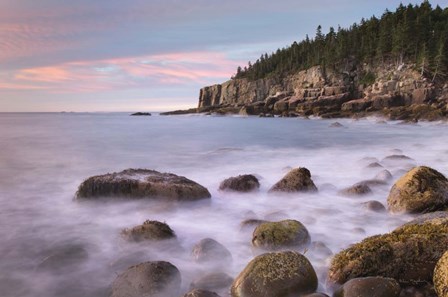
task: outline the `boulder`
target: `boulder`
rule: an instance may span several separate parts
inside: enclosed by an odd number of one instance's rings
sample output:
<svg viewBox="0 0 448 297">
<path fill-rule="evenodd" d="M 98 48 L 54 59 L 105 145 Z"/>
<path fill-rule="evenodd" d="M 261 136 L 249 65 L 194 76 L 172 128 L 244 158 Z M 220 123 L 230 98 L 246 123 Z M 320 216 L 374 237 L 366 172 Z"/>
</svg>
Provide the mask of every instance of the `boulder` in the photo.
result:
<svg viewBox="0 0 448 297">
<path fill-rule="evenodd" d="M 243 221 L 242 221 L 240 225 L 242 230 L 243 229 L 244 229 L 252 227 L 252 230 L 254 226 L 255 227 L 259 226 L 260 224 L 268 222 L 267 220 L 255 219 L 247 219 Z"/>
<path fill-rule="evenodd" d="M 369 201 L 362 203 L 362 206 L 367 210 L 375 212 L 386 212 L 386 209 L 384 205 L 380 202 L 375 200 L 370 200 L 372 201 Z"/>
<path fill-rule="evenodd" d="M 413 169 L 408 172 L 397 181 L 392 188 L 387 199 L 389 210 L 393 212 L 399 212 L 416 213 L 429 212 L 438 210 L 442 210 L 448 207 L 448 180 L 439 172 L 429 167 L 421 166 Z"/>
<path fill-rule="evenodd" d="M 80 185 L 76 194 L 77 198 L 82 199 L 93 199 L 103 197 L 144 198 L 160 198 L 179 201 L 193 201 L 201 199 L 210 198 L 211 196 L 208 190 L 204 187 L 184 177 L 169 173 L 161 173 L 153 170 L 141 169 L 128 169 L 121 172 L 90 177 Z"/>
<path fill-rule="evenodd" d="M 377 162 L 373 162 L 369 164 L 365 167 L 368 168 L 372 168 L 374 169 L 379 168 L 383 168 L 383 166 Z"/>
<path fill-rule="evenodd" d="M 72 269 L 77 266 L 86 262 L 89 256 L 85 245 L 77 243 L 73 244 L 63 244 L 55 246 L 48 250 L 42 253 L 42 259 L 37 267 L 38 270 L 51 272 L 56 273 L 60 273 L 64 270 L 68 268 Z"/>
<path fill-rule="evenodd" d="M 417 88 L 419 89 L 415 89 L 412 93 L 412 103 L 415 104 L 421 104 L 426 103 L 432 99 L 434 99 L 435 92 L 434 88 Z"/>
<path fill-rule="evenodd" d="M 219 295 L 214 292 L 208 291 L 207 290 L 193 289 L 184 295 L 183 297 L 220 297 Z"/>
<path fill-rule="evenodd" d="M 228 275 L 228 274 L 220 272 L 216 273 L 214 273 L 208 274 L 192 282 L 190 286 L 191 289 L 215 290 L 229 289 L 233 281 L 233 278 Z"/>
<path fill-rule="evenodd" d="M 401 289 L 399 284 L 396 280 L 391 278 L 375 277 L 366 277 L 362 278 L 358 278 L 352 279 L 347 282 L 334 293 L 332 297 L 399 297 Z"/>
<path fill-rule="evenodd" d="M 402 284 L 410 284 L 414 285 L 432 281 L 433 271 L 438 259 L 443 255 L 447 248 L 448 242 L 448 216 L 438 215 L 434 217 L 428 216 L 409 223 L 402 226 L 387 234 L 369 237 L 360 242 L 355 244 L 335 255 L 331 263 L 329 270 L 329 281 L 342 284 L 353 278 L 372 276 L 380 276 L 394 278 Z"/>
<path fill-rule="evenodd" d="M 362 183 L 358 183 L 350 187 L 344 189 L 338 192 L 341 194 L 341 195 L 353 197 L 358 196 L 362 196 L 373 193 L 372 192 L 372 191 L 368 185 L 364 183 L 360 182 Z"/>
<path fill-rule="evenodd" d="M 438 295 L 438 297 L 448 297 L 448 248 L 447 250 L 439 260 L 435 268 L 434 273 L 433 281 L 435 289 Z"/>
<path fill-rule="evenodd" d="M 331 124 L 330 123 L 329 127 L 334 128 L 342 128 L 345 126 L 343 125 L 342 124 L 338 122 L 335 122 Z"/>
<path fill-rule="evenodd" d="M 374 178 L 376 180 L 387 182 L 391 181 L 393 178 L 392 174 L 387 170 L 383 170 L 377 174 Z"/>
<path fill-rule="evenodd" d="M 269 192 L 316 192 L 317 188 L 311 178 L 311 174 L 309 170 L 305 168 L 295 168 L 286 174 L 282 179 L 272 186 Z"/>
<path fill-rule="evenodd" d="M 299 253 L 291 251 L 268 253 L 255 257 L 238 276 L 233 283 L 231 289 L 231 297 L 286 297 L 292 295 L 300 295 L 315 292 L 318 284 L 317 279 L 316 272 L 307 258 Z"/>
<path fill-rule="evenodd" d="M 145 262 L 129 268 L 115 279 L 112 285 L 112 293 L 111 297 L 178 297 L 181 283 L 181 276 L 179 271 L 175 266 L 168 262 L 160 261 L 155 262 Z"/>
<path fill-rule="evenodd" d="M 364 111 L 372 106 L 373 101 L 371 99 L 365 98 L 361 98 L 363 99 L 358 99 L 352 100 L 342 104 L 341 110 L 347 112 L 359 112 Z"/>
<path fill-rule="evenodd" d="M 228 262 L 232 260 L 231 254 L 227 248 L 220 243 L 213 239 L 209 238 L 206 238 L 201 240 L 193 247 L 192 254 L 193 259 L 197 262 L 203 263 L 206 262 Z"/>
<path fill-rule="evenodd" d="M 250 192 L 258 189 L 260 186 L 258 179 L 253 175 L 240 175 L 236 177 L 231 177 L 222 181 L 219 187 L 219 190 L 225 191 L 246 192 Z"/>
<path fill-rule="evenodd" d="M 130 229 L 123 229 L 122 234 L 127 240 L 131 241 L 138 242 L 146 240 L 151 241 L 156 241 L 172 239 L 176 238 L 174 231 L 165 223 L 157 221 L 146 220 L 142 225 L 139 225 Z"/>
<path fill-rule="evenodd" d="M 256 247 L 268 250 L 276 250 L 286 248 L 298 248 L 307 247 L 310 243 L 310 236 L 308 231 L 304 225 L 298 221 L 294 220 L 284 220 L 277 222 L 268 222 L 260 224 L 253 232 L 252 244 Z"/>
</svg>

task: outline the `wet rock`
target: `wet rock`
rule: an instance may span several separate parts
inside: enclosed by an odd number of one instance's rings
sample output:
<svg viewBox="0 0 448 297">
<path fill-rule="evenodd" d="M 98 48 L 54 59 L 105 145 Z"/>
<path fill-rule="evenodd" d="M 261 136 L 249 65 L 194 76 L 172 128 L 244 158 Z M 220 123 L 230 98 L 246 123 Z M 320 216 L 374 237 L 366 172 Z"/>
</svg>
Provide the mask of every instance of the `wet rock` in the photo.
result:
<svg viewBox="0 0 448 297">
<path fill-rule="evenodd" d="M 411 170 L 399 179 L 393 186 L 387 199 L 389 210 L 393 212 L 399 212 L 416 213 L 429 212 L 438 210 L 442 210 L 448 207 L 448 180 L 439 172 L 429 167 L 421 166 Z"/>
<path fill-rule="evenodd" d="M 206 290 L 194 289 L 184 295 L 183 297 L 220 297 L 219 295 L 214 292 L 208 291 Z"/>
<path fill-rule="evenodd" d="M 311 178 L 311 174 L 309 170 L 305 168 L 295 168 L 288 173 L 268 191 L 271 192 L 316 192 L 317 188 Z"/>
<path fill-rule="evenodd" d="M 351 280 L 346 283 L 334 293 L 333 297 L 399 297 L 401 289 L 400 286 L 396 280 L 391 278 L 373 277 L 367 277 L 363 278 L 357 278 Z"/>
<path fill-rule="evenodd" d="M 365 185 L 371 188 L 373 187 L 382 186 L 388 185 L 388 183 L 384 181 L 376 179 L 371 179 L 369 180 L 365 180 L 358 183 L 358 184 L 363 185 Z"/>
<path fill-rule="evenodd" d="M 398 228 L 397 229 L 405 227 L 417 225 L 421 225 L 425 224 L 429 222 L 435 223 L 438 221 L 442 224 L 444 224 L 447 219 L 448 221 L 448 211 L 435 211 L 437 212 L 433 212 L 420 215 L 415 218 L 414 219 Z"/>
<path fill-rule="evenodd" d="M 80 185 L 76 194 L 77 198 L 92 199 L 103 197 L 142 198 L 160 198 L 181 201 L 192 201 L 212 197 L 206 188 L 184 177 L 168 173 L 161 173 L 153 170 L 141 169 L 128 169 L 121 172 L 90 177 Z"/>
<path fill-rule="evenodd" d="M 206 275 L 192 282 L 190 286 L 191 289 L 200 289 L 214 291 L 231 288 L 230 287 L 234 279 L 225 273 L 212 273 L 207 275 Z"/>
<path fill-rule="evenodd" d="M 431 284 L 423 284 L 425 285 L 413 286 L 408 286 L 402 287 L 401 294 L 400 292 L 400 297 L 439 297 L 435 291 L 434 288 L 435 287 Z"/>
<path fill-rule="evenodd" d="M 413 159 L 405 155 L 399 154 L 394 154 L 396 155 L 392 155 L 385 157 L 382 161 L 382 162 L 386 161 L 414 161 Z"/>
<path fill-rule="evenodd" d="M 333 253 L 323 242 L 319 241 L 314 241 L 316 242 L 312 242 L 309 248 L 309 252 L 314 255 L 316 255 L 320 257 L 324 257 L 325 258 L 330 256 L 334 254 Z"/>
<path fill-rule="evenodd" d="M 370 200 L 372 201 L 368 201 L 361 204 L 365 209 L 370 211 L 377 212 L 386 212 L 386 209 L 384 205 L 380 202 L 375 200 Z"/>
<path fill-rule="evenodd" d="M 241 229 L 253 228 L 259 226 L 260 224 L 268 222 L 267 220 L 255 219 L 247 219 L 243 221 L 242 220 L 241 225 L 240 223 Z"/>
<path fill-rule="evenodd" d="M 290 247 L 299 248 L 308 246 L 310 242 L 310 236 L 308 231 L 304 225 L 298 221 L 294 220 L 286 220 L 278 222 L 269 222 L 260 224 L 253 232 L 252 244 L 256 247 L 262 248 L 268 250 L 275 250 Z"/>
<path fill-rule="evenodd" d="M 193 259 L 197 262 L 203 263 L 204 262 L 228 262 L 232 260 L 231 254 L 227 248 L 220 243 L 213 239 L 209 238 L 205 238 L 200 241 L 193 247 L 192 254 Z"/>
<path fill-rule="evenodd" d="M 219 187 L 219 190 L 227 191 L 244 192 L 250 192 L 259 189 L 260 185 L 258 179 L 253 175 L 238 175 L 240 176 L 227 178 L 222 182 L 221 183 Z"/>
<path fill-rule="evenodd" d="M 366 166 L 366 168 L 376 169 L 377 168 L 383 168 L 383 166 L 377 162 L 373 162 Z"/>
<path fill-rule="evenodd" d="M 346 196 L 354 197 L 355 196 L 364 196 L 372 193 L 372 191 L 369 186 L 364 183 L 357 183 L 357 184 L 339 191 L 339 194 Z"/>
<path fill-rule="evenodd" d="M 392 174 L 387 170 L 384 170 L 380 172 L 373 178 L 376 180 L 382 181 L 384 182 L 388 182 L 392 180 L 393 178 Z"/>
<path fill-rule="evenodd" d="M 165 223 L 160 222 L 156 221 L 147 220 L 141 225 L 134 227 L 130 229 L 123 229 L 122 234 L 127 240 L 131 241 L 138 242 L 146 240 L 151 241 L 156 241 L 172 239 L 176 238 L 174 231 Z"/>
<path fill-rule="evenodd" d="M 345 126 L 338 122 L 335 122 L 331 124 L 330 123 L 329 127 L 334 128 L 340 128 L 345 127 Z"/>
<path fill-rule="evenodd" d="M 111 297 L 139 297 L 143 296 L 152 297 L 178 297 L 181 283 L 181 276 L 179 271 L 175 266 L 168 262 L 160 261 L 156 262 L 146 262 L 129 268 L 115 279 L 112 285 L 112 293 Z"/>
<path fill-rule="evenodd" d="M 300 253 L 289 251 L 284 252 L 268 253 L 255 257 L 245 268 L 234 281 L 231 288 L 231 297 L 264 297 L 298 295 L 310 293 L 314 292 L 317 288 L 318 283 L 316 273 L 308 259 Z"/>
<path fill-rule="evenodd" d="M 440 215 L 432 219 L 428 218 L 404 225 L 387 234 L 369 237 L 358 243 L 353 245 L 337 254 L 332 260 L 329 271 L 329 280 L 336 283 L 342 284 L 353 278 L 372 276 L 380 276 L 394 278 L 402 284 L 411 284 L 413 285 L 431 282 L 434 269 L 437 261 L 446 250 L 448 243 L 448 217 L 443 217 Z"/>
<path fill-rule="evenodd" d="M 67 269 L 73 269 L 73 267 L 85 263 L 88 259 L 88 252 L 83 244 L 64 244 L 66 245 L 56 246 L 51 249 L 44 252 L 43 253 L 45 256 L 38 265 L 36 269 L 43 271 L 49 271 L 53 272 L 58 273 Z"/>
<path fill-rule="evenodd" d="M 313 293 L 311 294 L 303 295 L 303 297 L 330 297 L 326 294 L 322 293 Z"/>
<path fill-rule="evenodd" d="M 435 268 L 434 273 L 433 281 L 435 289 L 439 297 L 448 297 L 448 249 L 439 260 Z"/>
</svg>

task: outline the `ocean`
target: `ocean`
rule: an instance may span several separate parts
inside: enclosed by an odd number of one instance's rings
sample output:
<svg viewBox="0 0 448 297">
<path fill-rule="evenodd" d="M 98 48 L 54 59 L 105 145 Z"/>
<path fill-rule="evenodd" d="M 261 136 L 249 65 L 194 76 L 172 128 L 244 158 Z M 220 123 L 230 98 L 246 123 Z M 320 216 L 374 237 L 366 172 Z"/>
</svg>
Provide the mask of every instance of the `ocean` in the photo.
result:
<svg viewBox="0 0 448 297">
<path fill-rule="evenodd" d="M 372 212 L 362 207 L 363 202 L 377 200 L 385 205 L 392 182 L 386 186 L 372 187 L 373 194 L 363 197 L 345 197 L 338 194 L 339 190 L 364 180 L 371 179 L 385 168 L 392 173 L 394 181 L 415 165 L 426 165 L 448 175 L 448 140 L 447 125 L 442 123 L 401 124 L 369 118 L 359 120 L 337 119 L 344 127 L 329 127 L 335 120 L 222 116 L 171 116 L 131 117 L 126 113 L 2 113 L 0 119 L 0 294 L 4 297 L 52 296 L 87 297 L 109 296 L 108 288 L 114 279 L 129 266 L 146 261 L 162 260 L 171 262 L 182 272 L 182 295 L 189 290 L 190 283 L 202 275 L 220 270 L 234 278 L 259 251 L 251 246 L 252 230 L 242 229 L 240 225 L 244 219 L 253 218 L 271 220 L 294 219 L 303 223 L 309 231 L 312 242 L 322 242 L 333 254 L 368 236 L 385 233 L 410 220 L 412 216 Z M 76 201 L 74 196 L 80 183 L 89 176 L 120 171 L 129 168 L 144 168 L 186 176 L 208 188 L 212 196 L 211 200 L 185 204 L 164 203 L 150 200 L 126 201 Z M 176 232 L 178 244 L 161 248 L 147 243 L 128 243 L 120 235 L 120 230 L 140 224 L 149 219 L 165 222 Z M 319 192 L 312 194 L 268 194 L 269 188 L 294 167 L 308 167 Z M 192 261 L 190 253 L 195 243 L 207 236 L 216 239 L 231 252 L 233 260 L 220 267 L 198 265 Z M 219 183 L 226 178 L 240 174 L 254 174 L 260 179 L 260 190 L 249 194 L 218 192 Z M 318 273 L 320 291 L 326 291 L 325 276 L 330 260 L 328 254 L 304 250 Z M 409 156 L 412 160 L 386 161 L 385 157 L 396 154 Z M 374 162 L 380 163 L 384 168 L 368 168 Z M 67 259 L 53 255 L 66 255 Z"/>
</svg>

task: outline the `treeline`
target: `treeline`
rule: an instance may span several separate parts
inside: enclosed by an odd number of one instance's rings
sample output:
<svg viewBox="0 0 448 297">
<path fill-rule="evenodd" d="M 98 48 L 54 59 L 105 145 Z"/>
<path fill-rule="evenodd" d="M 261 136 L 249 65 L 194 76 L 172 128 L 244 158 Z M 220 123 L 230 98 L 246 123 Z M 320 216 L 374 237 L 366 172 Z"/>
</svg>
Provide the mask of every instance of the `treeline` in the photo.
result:
<svg viewBox="0 0 448 297">
<path fill-rule="evenodd" d="M 275 53 L 262 55 L 257 61 L 243 68 L 239 67 L 233 78 L 246 78 L 250 80 L 255 80 L 267 77 L 273 77 L 280 78 L 286 75 L 318 65 L 328 68 L 341 68 L 348 59 L 369 63 L 394 62 L 398 64 L 405 62 L 415 63 L 423 75 L 429 76 L 433 79 L 438 77 L 446 78 L 448 71 L 448 8 L 432 7 L 428 0 L 418 5 L 400 5 L 395 12 L 385 11 L 380 19 L 374 16 L 367 20 L 362 19 L 360 24 L 355 23 L 349 28 L 330 28 L 327 34 L 322 33 L 322 27 L 318 26 L 315 37 L 310 39 L 307 34 L 305 39 L 299 43 L 295 42 L 287 48 L 278 49 Z"/>
</svg>

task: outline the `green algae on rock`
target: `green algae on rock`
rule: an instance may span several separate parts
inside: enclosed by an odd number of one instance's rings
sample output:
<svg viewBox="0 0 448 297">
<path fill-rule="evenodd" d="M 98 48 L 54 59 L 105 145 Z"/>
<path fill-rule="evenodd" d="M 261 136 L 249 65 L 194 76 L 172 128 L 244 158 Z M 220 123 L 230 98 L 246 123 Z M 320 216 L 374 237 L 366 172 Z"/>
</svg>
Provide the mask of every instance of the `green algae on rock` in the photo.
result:
<svg viewBox="0 0 448 297">
<path fill-rule="evenodd" d="M 132 241 L 139 242 L 144 240 L 155 241 L 165 240 L 177 238 L 174 232 L 166 223 L 161 222 L 148 220 L 141 225 L 134 227 L 130 229 L 123 229 L 122 234 L 127 240 Z"/>
<path fill-rule="evenodd" d="M 422 213 L 446 209 L 448 206 L 448 181 L 443 174 L 431 168 L 424 166 L 420 166 L 412 169 L 399 179 L 393 186 L 387 199 L 389 210 L 393 212 Z"/>
<path fill-rule="evenodd" d="M 308 246 L 311 239 L 308 231 L 304 225 L 298 221 L 294 220 L 285 220 L 277 222 L 269 222 L 263 223 L 256 227 L 253 233 L 252 244 L 256 247 L 262 248 L 268 250 L 276 250 L 284 248 L 299 248 Z"/>
<path fill-rule="evenodd" d="M 436 265 L 434 272 L 433 282 L 434 284 L 435 289 L 439 297 L 448 297 L 448 248 L 447 246 L 447 250 L 439 260 Z"/>
<path fill-rule="evenodd" d="M 300 295 L 301 294 L 313 293 L 317 288 L 318 283 L 316 273 L 308 259 L 300 253 L 291 251 L 277 252 L 263 254 L 254 258 L 245 268 L 234 281 L 231 288 L 231 297 L 286 297 L 292 294 Z"/>
</svg>

